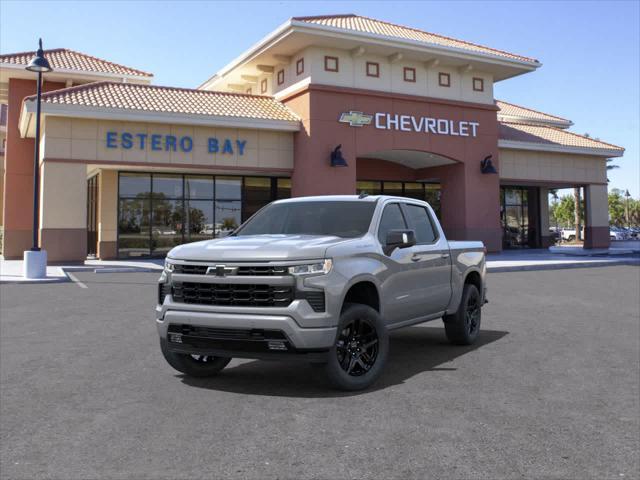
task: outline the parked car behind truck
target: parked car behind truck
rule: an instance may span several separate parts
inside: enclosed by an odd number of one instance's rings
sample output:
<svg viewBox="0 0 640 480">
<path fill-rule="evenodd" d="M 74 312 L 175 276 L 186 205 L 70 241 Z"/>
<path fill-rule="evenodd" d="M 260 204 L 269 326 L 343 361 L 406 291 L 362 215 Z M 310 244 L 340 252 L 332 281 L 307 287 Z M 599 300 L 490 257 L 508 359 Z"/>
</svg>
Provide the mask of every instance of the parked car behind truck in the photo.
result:
<svg viewBox="0 0 640 480">
<path fill-rule="evenodd" d="M 454 344 L 471 345 L 478 337 L 486 294 L 485 250 L 482 242 L 448 242 L 429 204 L 406 198 L 362 195 L 300 198 L 276 201 L 262 209 L 226 238 L 181 245 L 170 251 L 159 284 L 156 317 L 162 352 L 170 365 L 184 374 L 199 377 L 216 375 L 235 357 L 245 358 L 303 360 L 321 365 L 333 385 L 344 390 L 362 389 L 372 384 L 381 374 L 389 352 L 389 331 L 435 319 L 443 319 L 447 337 Z"/>
</svg>

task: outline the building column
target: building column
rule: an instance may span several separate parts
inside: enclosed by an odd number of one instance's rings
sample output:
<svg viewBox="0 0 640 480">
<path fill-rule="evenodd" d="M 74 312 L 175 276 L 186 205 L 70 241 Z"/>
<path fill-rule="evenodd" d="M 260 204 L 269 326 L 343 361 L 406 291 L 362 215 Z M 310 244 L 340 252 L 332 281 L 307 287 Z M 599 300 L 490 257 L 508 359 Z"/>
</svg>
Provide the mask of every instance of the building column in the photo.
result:
<svg viewBox="0 0 640 480">
<path fill-rule="evenodd" d="M 584 248 L 608 248 L 610 245 L 609 224 L 608 203 L 608 196 L 607 185 L 588 185 L 584 188 L 585 196 L 585 231 Z"/>
<path fill-rule="evenodd" d="M 539 187 L 539 213 L 540 235 L 541 248 L 547 248 L 554 244 L 553 238 L 549 229 L 550 228 L 549 221 L 549 188 Z"/>
<path fill-rule="evenodd" d="M 317 111 L 322 109 L 317 98 L 314 103 L 316 112 L 312 122 L 311 94 L 307 92 L 285 101 L 287 107 L 293 110 L 301 119 L 301 130 L 294 135 L 294 169 L 292 173 L 292 197 L 316 195 L 347 194 L 351 195 L 356 193 L 356 164 L 355 129 L 346 127 L 332 118 L 329 122 Z M 342 146 L 341 151 L 348 164 L 348 167 L 330 167 L 330 156 L 333 149 L 338 145 Z"/>
<path fill-rule="evenodd" d="M 35 94 L 37 86 L 35 80 L 10 78 L 9 81 L 7 122 L 3 202 L 3 245 L 2 252 L 5 259 L 22 259 L 24 250 L 29 250 L 32 246 L 33 190 L 34 138 L 21 138 L 18 125 L 23 99 L 27 96 Z M 43 86 L 43 92 L 64 88 L 65 83 L 53 83 L 44 81 Z"/>
<path fill-rule="evenodd" d="M 114 170 L 102 170 L 99 175 L 98 186 L 98 258 L 103 260 L 117 258 L 117 248 L 118 196 L 118 172 Z"/>
<path fill-rule="evenodd" d="M 502 250 L 502 230 L 500 224 L 500 188 L 498 174 L 480 174 L 479 165 L 472 163 L 464 164 L 457 164 L 418 170 L 416 178 L 439 178 L 441 185 L 441 223 L 446 235 L 449 240 L 479 240 L 483 242 L 489 252 L 498 252 Z"/>
<path fill-rule="evenodd" d="M 41 166 L 41 185 L 40 206 L 41 212 L 40 235 L 42 248 L 47 251 L 49 261 L 54 262 L 85 261 L 87 254 L 87 233 L 86 229 L 87 191 L 86 164 L 76 163 L 56 163 L 44 161 Z"/>
</svg>

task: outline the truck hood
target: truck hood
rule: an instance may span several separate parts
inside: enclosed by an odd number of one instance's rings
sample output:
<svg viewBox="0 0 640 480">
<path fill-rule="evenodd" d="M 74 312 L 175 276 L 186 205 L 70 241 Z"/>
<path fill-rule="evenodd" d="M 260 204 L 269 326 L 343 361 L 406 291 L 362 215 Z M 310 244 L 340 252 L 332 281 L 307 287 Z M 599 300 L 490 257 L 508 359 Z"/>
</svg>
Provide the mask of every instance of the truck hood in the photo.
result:
<svg viewBox="0 0 640 480">
<path fill-rule="evenodd" d="M 219 239 L 197 242 L 181 245 L 171 250 L 168 255 L 169 258 L 181 260 L 206 261 L 260 261 L 258 262 L 315 259 L 324 258 L 327 248 L 338 243 L 345 241 L 346 239 L 334 236 L 294 235 L 256 235 L 254 236 L 247 236 L 227 237 Z"/>
</svg>

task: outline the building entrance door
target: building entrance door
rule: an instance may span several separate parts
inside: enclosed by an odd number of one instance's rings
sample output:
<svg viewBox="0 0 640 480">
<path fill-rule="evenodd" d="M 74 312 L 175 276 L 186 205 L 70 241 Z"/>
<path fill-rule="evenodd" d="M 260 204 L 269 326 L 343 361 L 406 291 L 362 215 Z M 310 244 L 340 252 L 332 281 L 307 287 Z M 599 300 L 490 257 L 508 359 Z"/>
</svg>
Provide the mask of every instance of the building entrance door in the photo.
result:
<svg viewBox="0 0 640 480">
<path fill-rule="evenodd" d="M 98 180 L 99 176 L 95 175 L 87 180 L 87 256 L 97 256 L 98 228 Z"/>
<path fill-rule="evenodd" d="M 536 248 L 540 246 L 538 193 L 538 189 L 534 187 L 516 187 L 506 186 L 501 188 L 501 221 L 503 232 L 503 248 Z"/>
</svg>

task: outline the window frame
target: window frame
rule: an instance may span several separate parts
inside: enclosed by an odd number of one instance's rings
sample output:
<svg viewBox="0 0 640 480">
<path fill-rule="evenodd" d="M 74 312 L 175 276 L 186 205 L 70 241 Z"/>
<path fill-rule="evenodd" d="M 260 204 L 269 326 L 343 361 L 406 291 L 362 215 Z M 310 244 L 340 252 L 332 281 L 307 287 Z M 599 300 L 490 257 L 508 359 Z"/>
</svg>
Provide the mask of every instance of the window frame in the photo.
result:
<svg viewBox="0 0 640 480">
<path fill-rule="evenodd" d="M 339 57 L 325 55 L 324 58 L 324 70 L 328 72 L 336 73 L 339 72 Z M 335 61 L 335 69 L 333 68 L 329 68 L 329 61 Z"/>
<path fill-rule="evenodd" d="M 376 239 L 382 248 L 387 245 L 380 240 L 380 228 L 383 217 L 386 209 L 391 206 L 396 205 L 399 207 L 400 213 L 405 226 L 405 229 L 409 229 L 408 224 L 405 213 L 402 206 L 402 202 L 394 200 L 383 204 L 381 213 L 377 221 L 375 232 Z"/>
<path fill-rule="evenodd" d="M 265 78 L 261 80 L 260 87 L 261 94 L 265 94 L 267 92 L 268 88 L 268 82 L 266 78 Z"/>
<path fill-rule="evenodd" d="M 417 77 L 416 68 L 412 67 L 403 67 L 403 78 L 405 82 L 416 83 L 417 79 Z M 413 76 L 412 79 L 408 78 L 407 73 L 411 72 Z"/>
<path fill-rule="evenodd" d="M 451 86 L 451 74 L 446 72 L 439 72 L 438 75 L 438 83 L 440 87 L 450 88 Z M 447 79 L 444 82 L 443 79 Z"/>
<path fill-rule="evenodd" d="M 405 223 L 407 223 L 409 229 L 413 229 L 415 233 L 417 231 L 414 227 L 413 222 L 409 225 L 408 218 L 410 218 L 408 212 L 407 207 L 412 206 L 422 208 L 426 211 L 428 220 L 435 235 L 434 241 L 430 242 L 418 242 L 417 235 L 416 236 L 416 245 L 423 245 L 432 246 L 437 244 L 440 240 L 440 234 L 439 230 L 433 220 L 430 209 L 427 206 L 412 202 L 402 202 L 401 208 L 405 217 Z"/>
<path fill-rule="evenodd" d="M 300 75 L 304 73 L 304 57 L 302 57 L 296 61 L 296 75 Z"/>
<path fill-rule="evenodd" d="M 277 81 L 277 85 L 281 85 L 284 84 L 285 77 L 284 70 L 285 69 L 281 69 L 277 72 L 276 77 Z"/>
<path fill-rule="evenodd" d="M 380 76 L 380 64 L 377 62 L 373 62 L 367 61 L 365 67 L 365 72 L 367 77 L 375 78 L 379 78 Z M 370 73 L 369 68 L 370 66 L 375 68 L 375 74 Z"/>
<path fill-rule="evenodd" d="M 472 80 L 472 85 L 473 91 L 480 92 L 484 92 L 484 79 L 479 77 L 473 77 Z M 476 82 L 478 82 L 480 88 L 476 88 Z"/>
</svg>

